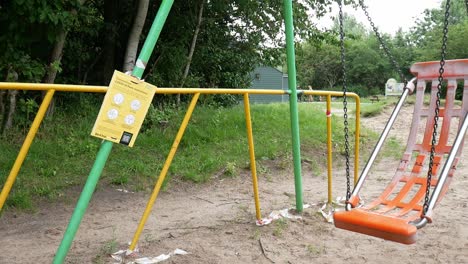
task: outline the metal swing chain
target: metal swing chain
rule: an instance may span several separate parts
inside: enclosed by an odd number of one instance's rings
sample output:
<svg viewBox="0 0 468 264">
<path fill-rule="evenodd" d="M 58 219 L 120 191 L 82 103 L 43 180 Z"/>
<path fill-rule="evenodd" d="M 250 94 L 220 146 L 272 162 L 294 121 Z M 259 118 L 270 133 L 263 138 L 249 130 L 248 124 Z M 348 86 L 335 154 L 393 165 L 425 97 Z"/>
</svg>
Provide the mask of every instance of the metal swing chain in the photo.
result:
<svg viewBox="0 0 468 264">
<path fill-rule="evenodd" d="M 408 81 L 402 72 L 400 67 L 398 63 L 391 53 L 383 40 L 383 39 L 378 31 L 378 30 L 371 18 L 368 12 L 363 0 L 360 0 L 359 3 L 367 18 L 375 34 L 378 39 L 380 44 L 384 50 L 384 54 L 388 57 L 391 62 L 393 67 L 395 68 L 399 75 L 401 79 L 405 84 L 405 88 Z"/>
<path fill-rule="evenodd" d="M 450 0 L 447 0 L 446 5 L 445 16 L 444 21 L 443 34 L 440 65 L 437 89 L 436 109 L 435 107 L 434 123 L 432 136 L 431 147 L 431 151 L 430 155 L 429 166 L 427 176 L 426 190 L 425 197 L 422 214 L 425 216 L 428 210 L 430 193 L 431 184 L 432 176 L 432 171 L 434 160 L 435 152 L 435 148 L 437 140 L 437 132 L 439 116 L 440 105 L 441 91 L 443 80 L 444 67 L 445 63 L 448 34 L 448 24 L 450 4 Z"/>
<path fill-rule="evenodd" d="M 343 14 L 342 7 L 342 1 L 339 1 L 339 15 L 340 33 L 341 55 L 341 60 L 343 79 L 343 99 L 344 121 L 344 133 L 345 143 L 346 175 L 346 184 L 347 188 L 346 193 L 346 201 L 350 200 L 351 192 L 350 167 L 349 158 L 350 154 L 349 153 L 349 132 L 348 125 L 347 102 L 347 85 L 345 61 L 344 32 L 343 24 L 344 24 Z"/>
</svg>

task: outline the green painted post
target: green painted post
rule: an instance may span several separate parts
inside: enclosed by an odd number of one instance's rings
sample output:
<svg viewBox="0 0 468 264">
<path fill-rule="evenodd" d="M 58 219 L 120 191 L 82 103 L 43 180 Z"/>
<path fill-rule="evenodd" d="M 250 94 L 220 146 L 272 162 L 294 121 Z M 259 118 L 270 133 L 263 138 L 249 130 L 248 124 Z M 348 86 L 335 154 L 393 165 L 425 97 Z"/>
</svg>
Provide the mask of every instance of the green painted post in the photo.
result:
<svg viewBox="0 0 468 264">
<path fill-rule="evenodd" d="M 137 77 L 141 79 L 146 66 L 158 39 L 163 26 L 170 11 L 173 4 L 174 0 L 163 0 L 163 1 L 159 9 L 156 17 L 153 23 L 147 38 L 141 50 L 135 66 L 133 70 L 132 75 Z"/>
<path fill-rule="evenodd" d="M 54 264 L 59 264 L 63 263 L 70 248 L 93 193 L 100 177 L 109 155 L 112 149 L 113 143 L 109 141 L 103 141 L 100 148 L 95 161 L 80 196 L 62 240 L 53 261 Z M 158 39 L 162 28 L 170 11 L 174 0 L 163 0 L 156 17 L 153 23 L 147 38 L 141 51 L 136 64 L 132 73 L 132 75 L 141 79 L 146 65 Z"/>
<path fill-rule="evenodd" d="M 303 193 L 301 169 L 300 139 L 299 128 L 298 103 L 298 99 L 296 85 L 296 74 L 295 57 L 294 36 L 293 21 L 292 0 L 284 0 L 284 17 L 286 33 L 287 60 L 288 72 L 288 81 L 290 92 L 290 114 L 292 133 L 293 157 L 295 181 L 296 205 L 296 209 L 299 213 L 303 211 Z"/>
<path fill-rule="evenodd" d="M 61 243 L 54 258 L 53 264 L 62 264 L 74 239 L 74 237 L 78 229 L 83 216 L 86 210 L 100 176 L 113 146 L 113 143 L 109 141 L 103 141 L 100 148 L 93 166 L 86 182 L 82 191 L 67 228 Z"/>
</svg>

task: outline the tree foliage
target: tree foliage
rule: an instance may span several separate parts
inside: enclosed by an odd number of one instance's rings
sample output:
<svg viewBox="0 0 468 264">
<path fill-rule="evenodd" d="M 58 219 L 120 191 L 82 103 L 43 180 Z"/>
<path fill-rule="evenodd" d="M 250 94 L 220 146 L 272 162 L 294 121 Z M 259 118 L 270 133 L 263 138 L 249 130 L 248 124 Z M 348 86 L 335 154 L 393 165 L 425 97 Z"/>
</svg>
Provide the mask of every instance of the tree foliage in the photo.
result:
<svg viewBox="0 0 468 264">
<path fill-rule="evenodd" d="M 408 80 L 411 75 L 408 70 L 412 64 L 419 61 L 425 61 L 440 60 L 441 56 L 442 36 L 442 29 L 445 12 L 446 1 L 442 1 L 440 8 L 425 10 L 424 15 L 421 19 L 416 20 L 414 25 L 408 33 L 400 30 L 393 36 L 380 32 L 384 43 L 394 58 L 400 68 L 396 70 L 389 59 L 384 56 L 383 47 L 374 34 L 368 27 L 357 22 L 355 18 L 346 14 L 344 16 L 345 46 L 345 57 L 348 83 L 350 90 L 364 96 L 371 94 L 383 93 L 386 80 L 390 78 L 400 79 L 398 71 L 402 72 Z M 310 85 L 316 89 L 331 89 L 338 90 L 342 89 L 342 75 L 340 54 L 339 27 L 339 22 L 335 21 L 331 32 L 332 36 L 326 39 L 310 41 L 302 44 L 298 50 L 298 81 L 303 88 Z M 468 58 L 468 48 L 465 40 L 468 32 L 468 23 L 467 12 L 464 0 L 452 0 L 449 21 L 449 29 L 447 51 L 447 59 Z"/>
<path fill-rule="evenodd" d="M 1 5 L 0 20 L 0 48 L 5 52 L 0 55 L 0 79 L 5 80 L 7 75 L 13 72 L 18 75 L 17 81 L 28 82 L 41 82 L 48 73 L 54 72 L 52 79 L 59 83 L 107 85 L 115 69 L 122 70 L 130 32 L 137 12 L 138 1 L 110 0 L 53 0 L 10 0 Z M 284 40 L 282 16 L 283 2 L 276 0 L 263 1 L 245 0 L 232 0 L 207 1 L 204 5 L 204 19 L 199 30 L 199 36 L 188 74 L 184 75 L 191 44 L 197 24 L 197 15 L 201 0 L 183 0 L 175 1 L 148 66 L 148 70 L 145 75 L 146 80 L 160 86 L 178 87 L 184 79 L 184 86 L 199 87 L 246 87 L 250 86 L 249 73 L 256 65 L 282 65 L 282 51 Z M 312 10 L 319 16 L 325 12 L 332 0 L 302 0 L 294 3 L 296 33 L 299 40 L 319 35 L 309 18 Z M 161 0 L 153 0 L 149 2 L 147 19 L 140 38 L 140 47 L 143 42 L 161 3 Z M 64 39 L 64 32 L 66 37 L 64 42 L 63 57 L 58 60 L 50 60 L 50 55 L 58 38 Z M 60 105 L 72 105 L 80 95 L 58 95 Z M 29 99 L 40 101 L 40 97 L 27 93 L 19 96 Z M 157 102 L 171 100 L 170 97 L 155 98 Z M 55 72 L 59 73 L 55 79 Z"/>
<path fill-rule="evenodd" d="M 137 0 L 127 1 L 119 0 L 45 0 L 13 0 L 1 2 L 0 23 L 0 64 L 0 80 L 12 80 L 24 82 L 42 82 L 51 68 L 58 71 L 56 83 L 107 85 L 114 69 L 122 70 L 130 32 L 137 13 Z M 144 76 L 146 80 L 160 87 L 179 87 L 183 79 L 184 87 L 248 87 L 251 81 L 249 75 L 255 66 L 262 65 L 280 66 L 285 64 L 284 45 L 283 1 L 273 0 L 258 1 L 250 0 L 221 0 L 204 2 L 203 21 L 199 23 L 198 15 L 202 0 L 181 0 L 174 3 Z M 340 53 L 337 27 L 327 31 L 317 30 L 313 20 L 329 11 L 334 0 L 302 0 L 293 2 L 297 52 L 298 83 L 302 88 L 310 85 L 315 89 L 340 89 L 342 77 L 340 69 Z M 360 24 L 353 17 L 345 15 L 347 69 L 350 83 L 362 95 L 381 92 L 386 78 L 396 77 L 396 71 L 382 54 L 382 47 L 367 26 Z M 427 11 L 410 32 L 398 32 L 395 36 L 383 35 L 384 40 L 404 72 L 408 72 L 409 67 L 414 61 L 437 60 L 440 56 L 441 28 L 444 11 L 440 8 Z M 464 39 L 468 27 L 463 0 L 452 0 L 452 10 L 450 20 L 448 58 L 466 58 L 468 54 Z M 161 0 L 149 0 L 148 13 L 140 38 L 140 49 L 160 5 Z M 62 60 L 50 61 L 51 52 L 62 32 L 67 32 Z M 73 106 L 83 95 L 70 94 L 57 95 L 59 105 Z M 36 92 L 17 93 L 17 102 L 40 102 L 41 98 Z M 219 97 L 205 100 L 226 105 L 237 102 L 235 97 Z M 162 105 L 169 103 L 174 99 L 170 96 L 157 96 L 154 103 Z M 0 109 L 4 114 L 8 107 L 6 96 L 3 92 L 0 96 Z M 195 34 L 198 34 L 195 50 L 190 52 Z M 192 60 L 187 74 L 187 60 Z M 349 4 L 357 1 L 344 1 Z M 20 111 L 17 115 L 26 115 Z"/>
</svg>

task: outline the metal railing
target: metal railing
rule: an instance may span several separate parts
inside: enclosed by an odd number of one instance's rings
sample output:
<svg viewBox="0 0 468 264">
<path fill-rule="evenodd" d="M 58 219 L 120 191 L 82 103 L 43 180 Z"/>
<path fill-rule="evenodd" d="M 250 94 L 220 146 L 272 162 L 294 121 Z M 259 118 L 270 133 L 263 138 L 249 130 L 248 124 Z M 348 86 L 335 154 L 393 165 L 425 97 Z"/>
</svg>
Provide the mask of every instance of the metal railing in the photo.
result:
<svg viewBox="0 0 468 264">
<path fill-rule="evenodd" d="M 289 91 L 268 89 L 221 89 L 199 88 L 157 88 L 154 94 L 194 94 L 167 158 L 161 171 L 137 230 L 132 241 L 132 245 L 136 245 L 138 239 L 160 190 L 172 161 L 178 148 L 178 144 L 182 138 L 197 102 L 200 94 L 238 94 L 243 95 L 245 116 L 249 149 L 250 160 L 253 183 L 253 188 L 257 221 L 261 221 L 261 216 L 256 169 L 255 155 L 250 110 L 249 94 L 272 95 L 282 95 L 289 94 Z M 28 83 L 0 83 L 0 90 L 6 90 L 10 89 L 21 90 L 34 90 L 47 91 L 29 131 L 0 194 L 0 211 L 3 206 L 18 174 L 40 125 L 43 119 L 51 101 L 55 91 L 66 92 L 82 92 L 105 93 L 107 90 L 107 86 L 70 85 L 56 84 Z M 331 105 L 332 97 L 342 97 L 344 93 L 335 91 L 303 90 L 298 90 L 299 94 L 314 96 L 326 96 L 327 139 L 327 164 L 328 186 L 328 203 L 332 204 L 332 140 Z M 356 103 L 355 138 L 354 179 L 357 182 L 359 163 L 360 110 L 360 99 L 358 95 L 354 93 L 347 93 L 347 96 L 354 98 Z"/>
</svg>

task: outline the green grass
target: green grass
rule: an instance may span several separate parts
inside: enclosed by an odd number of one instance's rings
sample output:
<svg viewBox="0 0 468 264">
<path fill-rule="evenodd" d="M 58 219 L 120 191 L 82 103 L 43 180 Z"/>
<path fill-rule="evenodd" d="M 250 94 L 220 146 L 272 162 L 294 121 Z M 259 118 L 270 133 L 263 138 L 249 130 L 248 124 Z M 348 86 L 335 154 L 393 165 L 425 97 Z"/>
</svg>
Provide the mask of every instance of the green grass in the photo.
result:
<svg viewBox="0 0 468 264">
<path fill-rule="evenodd" d="M 279 218 L 276 222 L 275 220 L 274 223 L 273 235 L 277 237 L 281 237 L 286 228 L 287 228 L 288 224 L 287 219 L 283 218 Z"/>
<path fill-rule="evenodd" d="M 385 101 L 379 101 L 381 102 L 377 102 L 370 104 L 363 105 L 361 109 L 361 116 L 364 117 L 370 117 L 377 116 L 382 113 L 382 112 L 387 104 Z"/>
<path fill-rule="evenodd" d="M 117 251 L 119 245 L 116 239 L 112 238 L 104 243 L 101 247 L 98 254 L 92 259 L 92 263 L 95 264 L 101 264 L 108 263 L 108 259 L 109 255 Z"/>
<path fill-rule="evenodd" d="M 372 117 L 380 115 L 386 108 L 395 106 L 399 98 L 399 97 L 394 96 L 390 96 L 384 97 L 386 96 L 381 95 L 378 102 L 371 102 L 370 97 L 368 98 L 364 98 L 362 99 L 361 110 L 361 116 L 364 117 Z"/>
<path fill-rule="evenodd" d="M 87 106 L 86 111 L 65 114 L 59 110 L 52 119 L 45 121 L 36 137 L 14 185 L 13 189 L 7 202 L 7 206 L 21 208 L 32 208 L 37 198 L 53 200 L 64 196 L 70 187 L 83 185 L 90 171 L 102 140 L 89 136 L 99 108 Z M 200 183 L 208 181 L 214 174 L 224 177 L 235 177 L 242 170 L 249 169 L 249 154 L 243 105 L 230 108 L 214 108 L 197 106 L 168 173 L 165 184 L 174 178 Z M 136 191 L 147 191 L 152 189 L 165 161 L 185 112 L 185 107 L 180 110 L 169 109 L 164 111 L 151 110 L 133 148 L 120 145 L 114 146 L 100 180 L 99 185 L 109 185 Z M 270 104 L 268 105 L 252 105 L 251 109 L 256 157 L 259 175 L 269 176 L 272 159 L 279 169 L 292 169 L 291 152 L 291 136 L 289 106 L 285 104 Z M 303 159 L 309 161 L 315 173 L 320 174 L 325 167 L 326 157 L 326 118 L 324 104 L 305 104 L 299 104 L 301 146 Z M 0 186 L 2 188 L 24 137 L 17 132 L 7 140 L 0 140 L 1 153 L 0 158 Z M 338 114 L 332 116 L 333 136 L 334 158 L 342 158 L 344 146 L 342 116 Z M 354 120 L 350 116 L 350 147 L 353 143 Z M 373 133 L 363 131 L 366 135 L 365 142 L 375 140 L 377 136 Z M 364 152 L 370 146 L 362 144 Z"/>
</svg>

